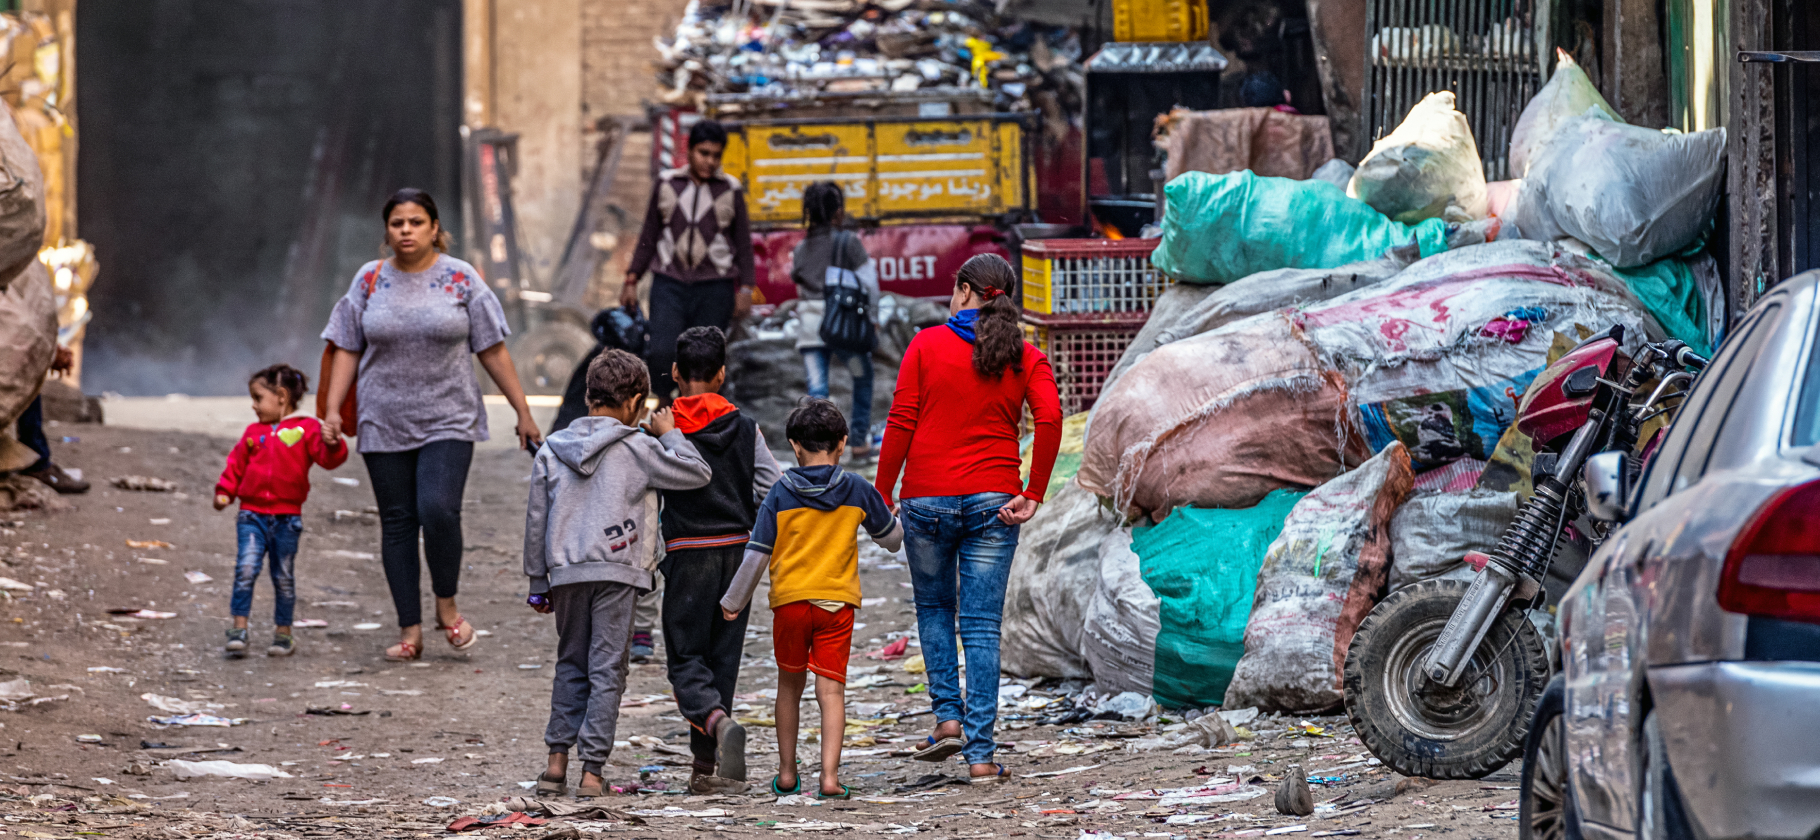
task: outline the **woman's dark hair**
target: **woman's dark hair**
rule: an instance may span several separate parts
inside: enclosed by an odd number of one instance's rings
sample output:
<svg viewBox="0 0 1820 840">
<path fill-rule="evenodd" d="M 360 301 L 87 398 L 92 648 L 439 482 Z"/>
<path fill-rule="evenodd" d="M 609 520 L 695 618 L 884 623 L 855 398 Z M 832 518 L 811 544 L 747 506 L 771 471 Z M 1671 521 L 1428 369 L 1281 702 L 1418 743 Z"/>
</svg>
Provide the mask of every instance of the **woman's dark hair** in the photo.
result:
<svg viewBox="0 0 1820 840">
<path fill-rule="evenodd" d="M 293 409 L 299 404 L 308 391 L 308 381 L 306 375 L 286 364 L 276 364 L 254 373 L 249 380 L 249 387 L 256 383 L 276 392 L 283 394 Z"/>
<path fill-rule="evenodd" d="M 808 452 L 832 452 L 848 435 L 848 423 L 838 408 L 828 399 L 808 398 L 788 416 L 786 423 L 786 436 L 789 441 L 798 445 Z"/>
<path fill-rule="evenodd" d="M 590 407 L 607 406 L 617 408 L 633 398 L 646 396 L 651 388 L 646 363 L 632 354 L 616 348 L 607 348 L 595 357 L 587 369 L 585 400 Z"/>
<path fill-rule="evenodd" d="M 805 226 L 809 228 L 831 226 L 844 209 L 844 192 L 839 185 L 831 181 L 819 181 L 811 184 L 805 189 L 802 199 L 802 207 Z"/>
<path fill-rule="evenodd" d="M 980 307 L 975 329 L 976 337 L 972 359 L 976 371 L 986 378 L 998 378 L 1009 368 L 1021 374 L 1024 343 L 1018 308 L 1012 299 L 1012 292 L 1018 276 L 1010 264 L 997 254 L 980 254 L 968 259 L 956 273 L 956 285 L 973 288 L 975 295 L 985 299 Z"/>
<path fill-rule="evenodd" d="M 438 210 L 434 199 L 424 190 L 407 187 L 395 192 L 384 205 L 382 212 L 382 224 L 388 225 L 393 210 L 405 203 L 415 204 L 423 208 L 431 221 L 438 224 L 438 232 L 432 244 L 438 251 L 447 253 L 449 247 L 447 231 L 441 227 Z"/>
<path fill-rule="evenodd" d="M 727 142 L 727 133 L 724 128 L 719 122 L 712 120 L 701 120 L 691 127 L 688 138 L 688 148 L 691 149 L 703 143 L 714 143 L 720 145 L 724 148 Z"/>
</svg>

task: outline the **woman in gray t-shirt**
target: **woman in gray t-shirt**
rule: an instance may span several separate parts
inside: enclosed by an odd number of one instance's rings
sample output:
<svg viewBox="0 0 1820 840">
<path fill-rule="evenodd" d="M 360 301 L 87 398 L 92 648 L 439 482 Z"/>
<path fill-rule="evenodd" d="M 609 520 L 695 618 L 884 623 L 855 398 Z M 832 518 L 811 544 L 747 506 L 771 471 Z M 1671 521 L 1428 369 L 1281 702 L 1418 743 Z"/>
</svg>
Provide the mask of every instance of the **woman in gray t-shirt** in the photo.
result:
<svg viewBox="0 0 1820 840">
<path fill-rule="evenodd" d="M 509 334 L 501 305 L 473 266 L 445 254 L 446 242 L 433 199 L 421 190 L 403 189 L 385 204 L 386 243 L 395 256 L 362 266 L 347 294 L 336 304 L 322 337 L 336 347 L 326 389 L 325 436 L 341 435 L 341 407 L 357 378 L 358 447 L 367 465 L 382 523 L 382 560 L 401 629 L 401 641 L 386 651 L 388 661 L 415 660 L 422 652 L 419 534 L 435 597 L 438 625 L 458 651 L 475 644 L 477 631 L 460 615 L 455 602 L 462 552 L 461 503 L 474 443 L 489 439 L 485 409 L 469 356 L 475 354 L 516 411 L 519 444 L 532 450 L 542 442 L 503 339 Z"/>
</svg>

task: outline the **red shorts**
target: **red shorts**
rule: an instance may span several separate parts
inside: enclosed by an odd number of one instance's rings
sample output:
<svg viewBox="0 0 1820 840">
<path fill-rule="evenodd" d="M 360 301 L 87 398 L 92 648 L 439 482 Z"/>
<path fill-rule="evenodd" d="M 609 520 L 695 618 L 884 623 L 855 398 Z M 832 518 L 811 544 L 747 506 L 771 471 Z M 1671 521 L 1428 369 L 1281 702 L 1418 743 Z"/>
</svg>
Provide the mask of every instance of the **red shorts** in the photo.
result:
<svg viewBox="0 0 1820 840">
<path fill-rule="evenodd" d="M 850 604 L 833 613 L 805 600 L 779 606 L 773 610 L 773 634 L 775 655 L 780 671 L 792 673 L 810 671 L 845 684 L 850 652 L 855 610 Z"/>
</svg>

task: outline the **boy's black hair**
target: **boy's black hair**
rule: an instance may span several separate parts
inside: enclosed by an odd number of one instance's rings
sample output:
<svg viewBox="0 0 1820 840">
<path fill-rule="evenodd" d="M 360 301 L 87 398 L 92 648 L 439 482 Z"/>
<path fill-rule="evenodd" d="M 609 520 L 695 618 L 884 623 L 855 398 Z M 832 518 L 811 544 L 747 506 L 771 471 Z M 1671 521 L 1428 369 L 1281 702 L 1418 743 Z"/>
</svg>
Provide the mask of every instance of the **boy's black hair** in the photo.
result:
<svg viewBox="0 0 1820 840">
<path fill-rule="evenodd" d="M 1259 70 L 1246 75 L 1240 84 L 1240 99 L 1244 107 L 1271 107 L 1287 104 L 1284 95 L 1284 86 L 1275 74 L 1267 70 Z"/>
<path fill-rule="evenodd" d="M 293 409 L 299 404 L 308 391 L 308 380 L 304 374 L 288 365 L 280 363 L 261 370 L 253 374 L 249 381 L 249 389 L 252 384 L 257 383 L 273 391 L 283 394 Z"/>
<path fill-rule="evenodd" d="M 802 447 L 806 452 L 833 452 L 847 436 L 848 422 L 836 405 L 827 399 L 808 398 L 790 414 L 786 423 L 786 436 L 789 441 Z"/>
<path fill-rule="evenodd" d="M 691 149 L 703 143 L 715 143 L 725 148 L 727 141 L 727 133 L 723 126 L 717 121 L 704 119 L 694 124 L 690 129 L 687 148 Z"/>
<path fill-rule="evenodd" d="M 726 365 L 726 341 L 724 333 L 716 326 L 691 327 L 680 335 L 677 342 L 676 363 L 682 381 L 699 382 L 710 382 Z"/>
<path fill-rule="evenodd" d="M 606 348 L 588 366 L 586 382 L 586 400 L 590 408 L 606 406 L 611 407 L 621 406 L 634 397 L 642 397 L 650 392 L 649 374 L 645 362 L 626 351 L 615 348 Z"/>
</svg>

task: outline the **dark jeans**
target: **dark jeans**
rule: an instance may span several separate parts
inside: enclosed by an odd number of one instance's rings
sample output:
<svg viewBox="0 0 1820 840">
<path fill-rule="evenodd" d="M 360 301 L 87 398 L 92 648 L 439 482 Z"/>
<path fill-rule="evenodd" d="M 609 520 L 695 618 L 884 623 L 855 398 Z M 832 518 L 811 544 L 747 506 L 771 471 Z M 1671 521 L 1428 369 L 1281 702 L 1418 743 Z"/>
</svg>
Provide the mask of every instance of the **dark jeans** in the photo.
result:
<svg viewBox="0 0 1820 840">
<path fill-rule="evenodd" d="M 17 440 L 39 455 L 39 459 L 26 469 L 34 471 L 48 467 L 51 461 L 51 450 L 43 430 L 42 407 L 42 397 L 37 397 L 17 419 Z"/>
<path fill-rule="evenodd" d="M 632 603 L 641 590 L 617 582 L 589 581 L 551 587 L 549 592 L 558 631 L 558 653 L 551 695 L 551 714 L 544 737 L 550 753 L 565 753 L 575 744 L 585 772 L 598 774 L 612 751 L 629 662 Z"/>
<path fill-rule="evenodd" d="M 303 527 L 300 514 L 264 514 L 242 510 L 237 515 L 238 550 L 230 607 L 232 616 L 245 617 L 250 615 L 255 585 L 262 570 L 261 566 L 266 557 L 270 557 L 270 575 L 275 593 L 274 626 L 291 627 L 295 603 L 294 561 Z"/>
<path fill-rule="evenodd" d="M 749 606 L 731 623 L 722 617 L 719 605 L 742 561 L 745 545 L 730 547 L 682 550 L 670 553 L 661 564 L 666 585 L 663 594 L 662 619 L 669 677 L 680 713 L 690 722 L 691 749 L 698 772 L 714 773 L 716 740 L 703 728 L 714 709 L 731 712 L 749 615 Z"/>
<path fill-rule="evenodd" d="M 462 498 L 473 451 L 472 442 L 444 440 L 401 452 L 363 453 L 379 510 L 382 529 L 382 561 L 401 628 L 421 624 L 420 563 L 418 545 L 421 532 L 424 562 L 429 566 L 433 593 L 442 599 L 456 596 L 463 552 L 461 525 Z"/>
<path fill-rule="evenodd" d="M 830 366 L 836 360 L 852 374 L 852 403 L 849 415 L 849 448 L 870 446 L 871 411 L 875 371 L 870 353 L 852 353 L 821 347 L 801 350 L 805 365 L 808 396 L 828 399 L 830 394 Z M 852 372 L 855 360 L 859 363 L 857 372 Z"/>
<path fill-rule="evenodd" d="M 726 330 L 730 328 L 735 306 L 736 281 L 732 279 L 687 283 L 654 272 L 649 298 L 647 358 L 654 395 L 668 402 L 676 387 L 671 375 L 671 368 L 676 359 L 677 339 L 683 331 L 696 326 L 711 326 Z"/>
<path fill-rule="evenodd" d="M 1008 526 L 999 521 L 996 512 L 1013 498 L 1006 493 L 979 493 L 961 496 L 900 499 L 900 511 L 932 706 L 938 721 L 959 720 L 965 737 L 963 752 L 969 764 L 991 763 L 996 747 L 993 737 L 997 714 L 1000 665 L 999 646 L 1004 596 L 1021 526 Z M 956 634 L 957 623 L 969 673 L 964 701 L 961 690 Z"/>
</svg>

